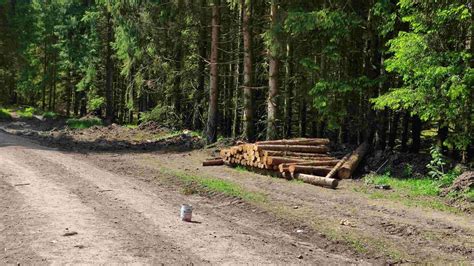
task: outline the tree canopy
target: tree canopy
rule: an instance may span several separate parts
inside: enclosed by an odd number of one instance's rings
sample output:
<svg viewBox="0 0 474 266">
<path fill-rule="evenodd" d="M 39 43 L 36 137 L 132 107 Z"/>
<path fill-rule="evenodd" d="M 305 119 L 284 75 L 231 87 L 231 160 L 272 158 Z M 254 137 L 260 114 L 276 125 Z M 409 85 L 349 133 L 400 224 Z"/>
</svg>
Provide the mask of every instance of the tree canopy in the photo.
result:
<svg viewBox="0 0 474 266">
<path fill-rule="evenodd" d="M 362 1 L 340 0 L 313 0 L 309 1 L 279 0 L 254 1 L 248 0 L 164 0 L 142 1 L 87 0 L 27 1 L 1 0 L 0 5 L 0 104 L 17 104 L 30 105 L 69 116 L 96 115 L 111 123 L 136 123 L 153 120 L 173 128 L 187 128 L 205 133 L 209 142 L 214 142 L 219 137 L 241 137 L 247 140 L 285 138 L 296 136 L 325 136 L 341 143 L 356 143 L 368 140 L 380 149 L 395 148 L 416 152 L 421 148 L 420 137 L 424 130 L 435 130 L 437 137 L 427 140 L 463 155 L 472 149 L 474 136 L 474 72 L 473 68 L 474 16 L 472 0 L 447 1 L 379 0 Z"/>
</svg>

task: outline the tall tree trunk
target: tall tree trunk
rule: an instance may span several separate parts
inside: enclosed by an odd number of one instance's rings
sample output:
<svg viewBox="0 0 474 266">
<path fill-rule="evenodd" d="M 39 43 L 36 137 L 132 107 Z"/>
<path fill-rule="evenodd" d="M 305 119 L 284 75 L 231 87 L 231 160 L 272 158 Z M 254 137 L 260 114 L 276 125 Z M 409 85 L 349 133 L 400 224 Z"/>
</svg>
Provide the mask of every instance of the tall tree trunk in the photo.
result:
<svg viewBox="0 0 474 266">
<path fill-rule="evenodd" d="M 87 113 L 87 98 L 86 93 L 85 91 L 81 91 L 79 95 L 80 107 L 80 114 L 79 114 L 81 117 L 86 115 Z"/>
<path fill-rule="evenodd" d="M 404 117 L 403 120 L 403 129 L 401 139 L 401 150 L 402 152 L 406 152 L 407 151 L 407 147 L 409 130 L 409 124 L 410 116 L 409 111 L 405 111 Z"/>
<path fill-rule="evenodd" d="M 233 106 L 234 95 L 236 92 L 234 89 L 234 79 L 233 77 L 235 64 L 230 63 L 227 67 L 226 78 L 226 84 L 225 88 L 227 92 L 226 105 L 225 125 L 225 129 L 222 130 L 226 137 L 230 137 L 232 133 Z M 229 50 L 232 51 L 235 49 L 233 41 L 229 41 Z M 233 53 L 227 55 L 230 61 L 234 59 Z"/>
<path fill-rule="evenodd" d="M 51 80 L 49 86 L 49 90 L 48 95 L 49 93 L 48 104 L 48 110 L 51 111 L 52 111 L 52 107 L 53 91 L 53 82 L 54 74 L 52 69 L 51 72 Z M 53 63 L 54 65 L 54 60 Z"/>
<path fill-rule="evenodd" d="M 219 0 L 214 0 L 212 8 L 212 22 L 211 45 L 210 68 L 210 84 L 209 107 L 207 125 L 207 143 L 214 143 L 217 139 L 218 105 L 218 68 L 219 44 L 220 12 L 219 8 L 220 2 Z"/>
<path fill-rule="evenodd" d="M 418 153 L 420 149 L 421 139 L 421 135 L 422 123 L 418 115 L 414 115 L 412 118 L 412 143 L 410 151 L 414 153 Z"/>
<path fill-rule="evenodd" d="M 385 109 L 377 113 L 378 117 L 377 130 L 377 149 L 384 150 L 386 146 L 386 142 L 387 126 L 388 122 L 387 118 L 388 114 L 388 111 L 389 110 Z"/>
<path fill-rule="evenodd" d="M 51 110 L 54 112 L 56 109 L 56 96 L 57 78 L 57 57 L 55 54 L 54 59 L 53 69 L 52 78 L 52 103 Z"/>
<path fill-rule="evenodd" d="M 232 138 L 236 138 L 240 131 L 240 111 L 239 113 L 241 91 L 240 87 L 240 73 L 243 66 L 241 62 L 240 57 L 242 47 L 241 42 L 242 44 L 242 38 L 236 38 L 236 45 L 237 47 L 234 54 L 234 60 L 235 64 L 233 76 L 234 80 L 234 88 L 233 107 L 233 111 Z M 242 23 L 242 10 L 238 15 L 238 20 L 241 25 Z"/>
<path fill-rule="evenodd" d="M 286 53 L 287 59 L 286 67 L 285 88 L 286 86 L 285 95 L 285 123 L 284 134 L 285 138 L 290 138 L 292 134 L 292 125 L 293 101 L 292 101 L 294 85 L 293 82 L 293 64 L 291 60 L 292 58 L 292 51 L 291 46 L 292 45 L 288 44 Z"/>
<path fill-rule="evenodd" d="M 114 113 L 113 88 L 112 89 L 113 83 L 113 73 L 112 50 L 111 43 L 113 40 L 113 35 L 112 22 L 111 13 L 108 11 L 106 11 L 107 26 L 106 47 L 106 76 L 105 85 L 106 107 L 106 119 L 109 123 L 113 122 L 114 118 Z"/>
<path fill-rule="evenodd" d="M 307 120 L 307 103 L 305 97 L 304 92 L 299 92 L 301 93 L 300 97 L 299 110 L 299 133 L 300 137 L 304 137 L 306 136 Z"/>
<path fill-rule="evenodd" d="M 74 91 L 73 94 L 73 112 L 74 116 L 78 116 L 79 114 L 80 103 L 80 99 L 79 97 L 80 93 L 78 91 Z"/>
<path fill-rule="evenodd" d="M 193 123 L 193 129 L 198 130 L 202 129 L 203 104 L 202 100 L 204 96 L 205 84 L 205 62 L 204 58 L 206 58 L 206 44 L 207 46 L 206 37 L 206 26 L 205 17 L 206 11 L 205 13 L 206 0 L 201 0 L 200 5 L 201 9 L 200 20 L 199 39 L 199 57 L 198 66 L 198 85 L 196 91 L 194 102 Z"/>
<path fill-rule="evenodd" d="M 48 63 L 47 50 L 46 52 L 47 46 L 46 41 L 45 39 L 44 46 L 44 60 L 43 71 L 43 75 L 42 94 L 42 109 L 45 110 L 46 110 L 46 96 L 47 78 L 47 69 Z"/>
<path fill-rule="evenodd" d="M 278 55 L 276 51 L 270 47 L 268 48 L 269 60 L 269 82 L 268 80 L 269 87 L 267 103 L 267 131 L 266 138 L 267 140 L 276 139 L 278 135 L 277 124 L 276 126 L 277 114 L 277 97 L 279 89 L 279 82 L 278 84 L 279 72 L 280 60 L 278 59 Z M 271 0 L 271 10 L 270 14 L 272 27 L 270 30 L 274 31 L 277 26 L 278 13 L 278 7 L 275 0 Z M 277 43 L 278 39 L 273 37 L 273 42 Z"/>
<path fill-rule="evenodd" d="M 183 50 L 181 45 L 178 45 L 177 48 L 176 54 L 174 59 L 175 61 L 175 76 L 173 86 L 173 103 L 176 114 L 184 120 L 184 116 L 182 112 L 181 102 L 183 99 L 182 100 L 181 85 L 181 78 L 182 72 L 181 74 L 182 66 Z"/>
<path fill-rule="evenodd" d="M 395 143 L 397 135 L 398 128 L 398 124 L 400 119 L 400 113 L 398 112 L 393 111 L 392 113 L 390 127 L 389 132 L 389 136 L 388 145 L 392 150 L 395 146 Z"/>
<path fill-rule="evenodd" d="M 443 123 L 443 121 L 440 121 L 438 127 L 437 141 L 437 145 L 441 148 L 443 152 L 446 152 L 446 147 L 444 144 L 445 140 L 448 138 L 449 130 L 448 126 Z"/>
<path fill-rule="evenodd" d="M 243 71 L 244 77 L 244 99 L 243 122 L 243 127 L 244 138 L 252 142 L 255 138 L 254 117 L 253 75 L 252 41 L 252 35 L 250 26 L 251 14 L 251 6 L 246 4 L 247 0 L 241 0 L 242 14 L 243 18 L 242 23 L 243 45 L 244 51 L 244 67 Z"/>
<path fill-rule="evenodd" d="M 72 97 L 73 87 L 72 76 L 70 71 L 69 70 L 66 79 L 67 79 L 66 86 L 66 117 L 69 117 L 71 112 L 71 107 Z"/>
</svg>

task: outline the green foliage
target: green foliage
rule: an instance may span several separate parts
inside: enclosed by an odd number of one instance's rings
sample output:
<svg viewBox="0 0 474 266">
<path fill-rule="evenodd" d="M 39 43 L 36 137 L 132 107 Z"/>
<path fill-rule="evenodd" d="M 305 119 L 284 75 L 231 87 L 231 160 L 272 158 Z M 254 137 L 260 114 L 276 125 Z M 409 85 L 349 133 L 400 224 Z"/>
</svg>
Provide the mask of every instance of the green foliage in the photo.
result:
<svg viewBox="0 0 474 266">
<path fill-rule="evenodd" d="M 438 196 L 443 188 L 451 186 L 454 180 L 460 175 L 460 170 L 454 169 L 441 175 L 435 179 L 431 178 L 418 178 L 408 177 L 400 179 L 392 177 L 389 172 L 382 175 L 367 175 L 364 179 L 366 184 L 379 185 L 389 185 L 395 190 L 399 190 L 404 193 L 411 196 Z"/>
<path fill-rule="evenodd" d="M 143 112 L 141 115 L 141 122 L 155 121 L 160 123 L 160 125 L 172 128 L 180 127 L 182 119 L 181 119 L 180 115 L 176 114 L 174 111 L 173 107 L 169 106 L 165 106 L 157 105 L 152 111 L 148 112 Z"/>
<path fill-rule="evenodd" d="M 58 116 L 58 114 L 54 112 L 50 111 L 47 111 L 43 113 L 42 116 L 47 119 L 56 119 Z"/>
<path fill-rule="evenodd" d="M 403 173 L 403 177 L 405 178 L 409 178 L 413 177 L 413 165 L 412 165 L 408 163 L 404 165 Z"/>
<path fill-rule="evenodd" d="M 342 37 L 348 33 L 350 28 L 361 22 L 358 19 L 352 15 L 339 10 L 322 9 L 320 10 L 309 12 L 289 12 L 284 26 L 286 31 L 294 35 L 317 30 L 322 31 L 326 34 L 332 35 L 335 37 Z"/>
<path fill-rule="evenodd" d="M 27 107 L 25 108 L 21 108 L 18 110 L 16 112 L 20 118 L 29 119 L 34 118 L 32 117 L 36 114 L 38 114 L 38 110 L 36 108 L 32 107 Z"/>
<path fill-rule="evenodd" d="M 105 105 L 105 98 L 103 97 L 96 97 L 98 98 L 93 98 L 89 100 L 88 105 L 88 109 L 91 111 L 97 110 L 104 107 Z"/>
<path fill-rule="evenodd" d="M 235 166 L 235 170 L 239 172 L 243 172 L 244 173 L 249 171 L 244 167 L 239 165 L 236 167 Z"/>
<path fill-rule="evenodd" d="M 403 179 L 399 179 L 391 177 L 389 173 L 382 175 L 369 175 L 365 177 L 366 184 L 383 185 L 389 185 L 395 190 L 401 190 L 407 193 L 412 196 L 437 196 L 440 191 L 440 184 L 438 180 L 429 179 L 407 178 Z"/>
<path fill-rule="evenodd" d="M 301 135 L 309 135 L 309 128 L 321 135 L 339 136 L 341 141 L 360 139 L 372 125 L 372 107 L 383 112 L 376 112 L 376 120 L 386 109 L 407 111 L 432 125 L 450 128 L 445 146 L 466 151 L 474 140 L 474 105 L 471 39 L 472 29 L 472 9 L 468 0 L 446 1 L 374 0 L 351 4 L 341 0 L 331 1 L 253 1 L 251 18 L 253 42 L 252 48 L 255 85 L 262 88 L 268 76 L 268 58 L 275 55 L 280 60 L 280 77 L 277 107 L 288 112 L 285 117 L 278 117 L 277 122 L 285 122 L 285 133 L 293 134 L 297 124 Z M 157 121 L 164 126 L 178 128 L 195 126 L 201 131 L 207 103 L 205 94 L 209 75 L 205 60 L 209 52 L 210 1 L 190 1 L 74 1 L 70 0 L 52 1 L 31 0 L 27 1 L 0 1 L 0 102 L 14 101 L 62 113 L 66 107 L 103 114 L 108 81 L 112 78 L 114 114 L 123 122 L 130 122 L 142 111 L 142 121 Z M 233 0 L 220 3 L 223 16 L 219 44 L 219 86 L 219 111 L 223 123 L 219 123 L 220 133 L 228 138 L 230 122 L 235 122 L 237 135 L 241 130 L 242 113 L 241 77 L 242 42 L 239 1 Z M 260 90 L 254 92 L 254 117 L 262 117 L 257 123 L 257 135 L 266 130 L 260 123 L 265 117 L 264 102 L 267 94 Z M 267 20 L 271 3 L 276 4 L 279 15 L 273 23 Z M 24 118 L 33 116 L 26 111 Z M 264 47 L 269 54 L 261 53 Z"/>
<path fill-rule="evenodd" d="M 372 100 L 376 109 L 382 109 L 388 107 L 394 110 L 409 110 L 413 113 L 419 115 L 422 120 L 438 123 L 443 126 L 449 126 L 451 131 L 445 144 L 465 151 L 474 138 L 474 116 L 472 110 L 474 102 L 473 92 L 474 82 L 474 70 L 469 66 L 473 54 L 463 45 L 459 45 L 467 39 L 472 26 L 471 16 L 467 5 L 460 2 L 425 2 L 419 4 L 415 1 L 401 0 L 400 5 L 401 19 L 410 26 L 411 31 L 406 32 L 402 31 L 394 38 L 388 41 L 389 52 L 392 56 L 384 62 L 387 70 L 400 76 L 403 82 L 401 86 L 392 88 L 389 92 Z"/>
<path fill-rule="evenodd" d="M 83 118 L 79 119 L 73 118 L 67 120 L 66 122 L 67 126 L 73 129 L 83 129 L 88 128 L 94 126 L 99 126 L 103 124 L 102 120 L 100 118 L 92 117 L 90 118 Z"/>
<path fill-rule="evenodd" d="M 467 201 L 474 202 L 474 189 L 472 188 L 467 191 L 468 192 L 463 193 L 463 196 Z"/>
<path fill-rule="evenodd" d="M 2 108 L 0 108 L 0 120 L 10 120 L 12 118 L 11 114 L 8 109 Z"/>
<path fill-rule="evenodd" d="M 254 202 L 262 202 L 266 201 L 265 195 L 255 192 L 247 191 L 241 186 L 231 181 L 226 180 L 217 178 L 200 176 L 186 173 L 179 171 L 167 169 L 162 169 L 162 172 L 175 176 L 181 179 L 182 181 L 191 183 L 186 187 L 192 187 L 193 184 L 196 184 L 205 190 L 218 192 L 229 196 L 241 198 L 241 199 Z M 189 188 L 187 191 L 189 192 Z"/>
<path fill-rule="evenodd" d="M 430 162 L 426 167 L 430 170 L 428 174 L 434 179 L 440 179 L 444 176 L 445 172 L 444 166 L 446 165 L 446 162 L 444 157 L 439 147 L 435 146 L 432 146 L 430 150 L 431 158 L 432 158 Z"/>
</svg>

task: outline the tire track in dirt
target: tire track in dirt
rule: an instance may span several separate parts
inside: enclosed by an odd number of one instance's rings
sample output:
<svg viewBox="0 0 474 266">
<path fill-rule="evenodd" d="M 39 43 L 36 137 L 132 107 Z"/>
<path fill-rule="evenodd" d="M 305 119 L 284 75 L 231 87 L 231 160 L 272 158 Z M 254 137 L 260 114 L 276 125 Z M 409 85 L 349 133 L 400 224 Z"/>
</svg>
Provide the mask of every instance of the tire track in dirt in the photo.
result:
<svg viewBox="0 0 474 266">
<path fill-rule="evenodd" d="M 202 199 L 195 197 L 188 198 L 136 179 L 104 171 L 88 163 L 80 161 L 76 156 L 51 150 L 15 148 L 14 160 L 26 162 L 27 168 L 35 170 L 35 183 L 47 183 L 46 187 L 52 195 L 59 191 L 57 198 L 65 198 L 67 206 L 81 206 L 71 212 L 76 214 L 82 210 L 80 219 L 88 218 L 104 224 L 107 237 L 117 240 L 118 246 L 110 250 L 104 250 L 103 261 L 114 260 L 106 255 L 115 251 L 127 255 L 136 262 L 147 261 L 155 255 L 165 255 L 161 261 L 169 262 L 220 263 L 247 263 L 251 264 L 278 263 L 296 263 L 306 261 L 347 263 L 354 262 L 339 255 L 330 254 L 318 249 L 313 250 L 311 254 L 306 254 L 303 260 L 296 258 L 300 248 L 290 246 L 294 239 L 290 236 L 263 226 L 259 228 L 263 233 L 244 226 L 224 220 L 208 211 L 210 206 L 203 208 L 203 212 L 197 212 L 195 217 L 201 224 L 181 223 L 177 216 L 179 204 L 187 199 L 199 205 Z M 170 247 L 157 253 L 156 249 L 160 244 Z M 181 254 L 190 255 L 180 260 L 172 258 Z M 79 227 L 78 231 L 92 231 L 92 229 Z M 25 172 L 17 175 L 33 175 Z M 89 211 L 95 215 L 88 217 Z M 15 165 L 19 169 L 25 166 Z M 43 198 L 41 202 L 48 205 Z M 55 216 L 52 220 L 61 219 Z M 32 200 L 39 201 L 39 197 Z M 143 239 L 142 243 L 137 239 Z M 69 251 L 63 250 L 58 253 Z"/>
<path fill-rule="evenodd" d="M 191 153 L 142 155 L 137 156 L 136 163 L 146 165 L 153 161 L 157 163 L 153 167 L 160 167 L 165 166 L 159 162 L 166 162 L 167 167 L 184 170 L 188 169 L 190 174 L 218 177 L 236 182 L 248 189 L 266 193 L 277 204 L 282 204 L 286 206 L 298 205 L 305 209 L 307 215 L 317 220 L 324 220 L 333 222 L 337 230 L 357 232 L 376 239 L 387 241 L 395 247 L 406 251 L 415 261 L 425 261 L 434 260 L 438 257 L 448 261 L 474 261 L 474 227 L 471 214 L 459 215 L 431 210 L 403 206 L 402 204 L 386 201 L 370 200 L 352 191 L 353 185 L 351 181 L 342 182 L 341 188 L 337 190 L 332 190 L 311 186 L 292 183 L 282 180 L 262 176 L 247 172 L 241 172 L 225 167 L 212 167 L 204 168 L 200 167 L 202 158 L 211 157 L 202 151 L 196 151 Z M 356 227 L 338 226 L 341 220 L 349 220 Z"/>
<path fill-rule="evenodd" d="M 115 261 L 127 263 L 144 262 L 143 260 L 132 258 L 121 252 L 121 243 L 109 236 L 118 236 L 119 232 L 110 227 L 107 222 L 102 221 L 95 216 L 94 210 L 86 206 L 73 194 L 69 190 L 54 184 L 42 176 L 2 154 L 0 156 L 2 163 L 1 172 L 11 174 L 6 180 L 12 187 L 17 182 L 30 184 L 17 189 L 22 196 L 29 213 L 33 219 L 39 218 L 40 222 L 34 224 L 33 228 L 25 228 L 36 235 L 35 240 L 29 243 L 24 243 L 49 262 L 61 263 L 104 263 L 108 261 Z M 66 232 L 79 232 L 79 234 L 69 237 L 61 236 Z"/>
<path fill-rule="evenodd" d="M 33 264 L 41 262 L 45 260 L 33 250 L 29 244 L 33 241 L 38 238 L 38 231 L 31 230 L 38 224 L 43 222 L 40 214 L 35 215 L 31 209 L 27 207 L 20 193 L 15 189 L 16 188 L 5 180 L 13 175 L 0 172 L 0 264 L 18 264 L 20 261 L 27 264 Z"/>
</svg>

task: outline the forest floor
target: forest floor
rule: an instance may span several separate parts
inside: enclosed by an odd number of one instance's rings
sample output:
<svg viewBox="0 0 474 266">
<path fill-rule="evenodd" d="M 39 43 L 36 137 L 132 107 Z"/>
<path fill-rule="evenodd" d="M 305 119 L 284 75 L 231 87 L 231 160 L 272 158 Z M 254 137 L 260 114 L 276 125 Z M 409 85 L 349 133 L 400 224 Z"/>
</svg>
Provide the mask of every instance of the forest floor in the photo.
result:
<svg viewBox="0 0 474 266">
<path fill-rule="evenodd" d="M 124 263 L 194 263 L 285 264 L 289 263 L 320 264 L 455 262 L 474 262 L 474 214 L 446 205 L 430 204 L 437 200 L 432 197 L 411 199 L 394 191 L 379 191 L 357 180 L 343 180 L 335 190 L 259 175 L 240 168 L 219 167 L 201 167 L 202 160 L 215 154 L 215 149 L 196 149 L 194 137 L 170 136 L 171 142 L 157 139 L 160 144 L 150 151 L 124 148 L 87 151 L 88 142 L 97 144 L 96 140 L 52 141 L 50 137 L 39 137 L 59 130 L 40 130 L 30 121 L 13 121 L 0 123 L 0 166 L 0 263 Z M 185 202 L 194 206 L 193 223 L 179 221 L 179 208 Z M 130 145 L 130 141 L 126 141 L 119 146 Z M 77 151 L 70 145 L 83 147 Z"/>
</svg>

